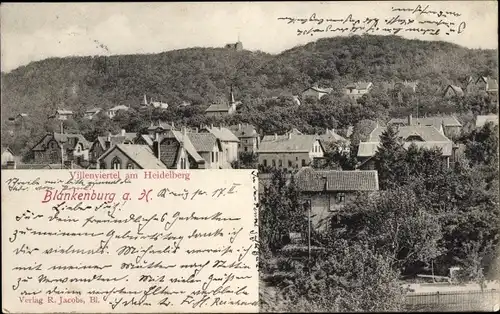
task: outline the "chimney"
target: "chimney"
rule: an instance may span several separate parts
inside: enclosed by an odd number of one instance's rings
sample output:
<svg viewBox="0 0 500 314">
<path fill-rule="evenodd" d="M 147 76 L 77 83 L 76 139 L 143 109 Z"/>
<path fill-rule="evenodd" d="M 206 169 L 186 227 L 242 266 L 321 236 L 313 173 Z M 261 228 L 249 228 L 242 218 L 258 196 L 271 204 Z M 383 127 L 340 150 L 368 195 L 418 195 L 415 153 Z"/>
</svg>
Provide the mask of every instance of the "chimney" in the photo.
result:
<svg viewBox="0 0 500 314">
<path fill-rule="evenodd" d="M 195 127 L 194 130 L 195 133 L 198 133 L 199 130 L 198 127 Z"/>
<path fill-rule="evenodd" d="M 125 129 L 121 129 L 121 136 L 125 136 L 126 130 Z"/>
<path fill-rule="evenodd" d="M 171 124 L 171 128 L 174 129 L 175 128 L 174 123 L 172 120 Z"/>
<path fill-rule="evenodd" d="M 412 124 L 412 117 L 411 113 L 408 117 L 408 125 L 411 126 Z"/>
<path fill-rule="evenodd" d="M 274 133 L 274 139 L 276 142 L 277 138 L 277 133 Z"/>
<path fill-rule="evenodd" d="M 241 130 L 241 124 L 242 123 L 238 124 L 238 130 Z"/>
<path fill-rule="evenodd" d="M 16 162 L 14 160 L 10 160 L 6 162 L 6 168 L 9 169 L 16 169 Z"/>
<path fill-rule="evenodd" d="M 211 124 L 210 128 L 213 129 L 213 124 Z"/>
<path fill-rule="evenodd" d="M 289 134 L 288 132 L 288 139 L 291 139 L 292 135 L 291 131 Z"/>
<path fill-rule="evenodd" d="M 108 133 L 108 135 L 105 142 L 105 149 L 108 150 L 111 146 L 111 133 Z"/>
<path fill-rule="evenodd" d="M 158 133 L 156 133 L 155 136 L 155 138 L 153 142 L 153 152 L 156 158 L 159 159 L 160 159 L 160 137 Z"/>
</svg>

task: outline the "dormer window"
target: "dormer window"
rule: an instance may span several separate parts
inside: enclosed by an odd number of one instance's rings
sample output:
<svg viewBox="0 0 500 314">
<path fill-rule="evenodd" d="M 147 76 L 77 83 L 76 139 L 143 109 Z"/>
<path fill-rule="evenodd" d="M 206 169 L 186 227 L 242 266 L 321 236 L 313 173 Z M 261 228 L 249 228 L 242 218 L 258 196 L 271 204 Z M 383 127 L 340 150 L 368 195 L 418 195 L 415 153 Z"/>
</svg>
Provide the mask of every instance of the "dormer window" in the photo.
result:
<svg viewBox="0 0 500 314">
<path fill-rule="evenodd" d="M 424 139 L 419 135 L 411 135 L 406 138 L 406 141 L 411 142 L 424 142 Z"/>
</svg>

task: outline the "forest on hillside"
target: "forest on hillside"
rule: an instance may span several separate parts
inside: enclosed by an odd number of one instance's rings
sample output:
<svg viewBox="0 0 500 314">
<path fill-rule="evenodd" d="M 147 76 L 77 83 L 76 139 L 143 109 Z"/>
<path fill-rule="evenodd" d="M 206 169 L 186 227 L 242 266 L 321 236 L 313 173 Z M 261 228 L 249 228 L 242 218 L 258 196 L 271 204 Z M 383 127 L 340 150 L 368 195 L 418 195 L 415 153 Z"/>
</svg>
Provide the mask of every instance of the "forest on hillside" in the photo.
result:
<svg viewBox="0 0 500 314">
<path fill-rule="evenodd" d="M 261 52 L 237 51 L 221 48 L 192 48 L 147 55 L 134 55 L 52 58 L 22 66 L 8 73 L 2 73 L 2 143 L 12 146 L 15 152 L 22 154 L 29 150 L 44 133 L 58 128 L 58 124 L 46 118 L 59 107 L 75 111 L 75 120 L 66 122 L 65 129 L 72 132 L 82 132 L 89 140 L 123 128 L 130 132 L 141 132 L 152 120 L 161 119 L 181 125 L 252 123 L 263 133 L 283 132 L 294 126 L 305 132 L 321 132 L 326 127 L 340 129 L 368 120 L 382 122 L 393 116 L 404 116 L 417 111 L 421 115 L 456 113 L 466 123 L 472 120 L 474 115 L 497 112 L 496 100 L 485 94 L 473 94 L 461 99 L 445 100 L 442 96 L 443 89 L 449 84 L 460 85 L 468 75 L 498 77 L 497 51 L 470 49 L 448 43 L 404 39 L 397 36 L 381 36 L 365 35 L 359 36 L 325 38 L 273 55 Z M 205 117 L 204 110 L 215 101 L 228 98 L 231 85 L 237 100 L 243 101 L 236 115 L 221 119 Z M 299 107 L 294 106 L 289 96 L 298 94 L 313 84 L 334 88 L 333 93 L 317 102 L 304 103 Z M 121 113 L 112 121 L 102 116 L 90 122 L 82 120 L 83 112 L 92 107 L 109 108 L 116 105 L 128 105 L 132 110 Z M 354 101 L 343 96 L 340 88 L 353 81 L 372 81 L 375 87 L 370 94 Z M 416 94 L 395 98 L 383 83 L 397 82 L 402 80 L 419 81 Z M 144 94 L 151 98 L 169 103 L 169 109 L 142 111 L 137 110 Z M 9 133 L 10 126 L 7 119 L 19 113 L 29 114 L 23 128 Z M 186 107 L 178 106 L 183 102 L 191 103 Z"/>
</svg>

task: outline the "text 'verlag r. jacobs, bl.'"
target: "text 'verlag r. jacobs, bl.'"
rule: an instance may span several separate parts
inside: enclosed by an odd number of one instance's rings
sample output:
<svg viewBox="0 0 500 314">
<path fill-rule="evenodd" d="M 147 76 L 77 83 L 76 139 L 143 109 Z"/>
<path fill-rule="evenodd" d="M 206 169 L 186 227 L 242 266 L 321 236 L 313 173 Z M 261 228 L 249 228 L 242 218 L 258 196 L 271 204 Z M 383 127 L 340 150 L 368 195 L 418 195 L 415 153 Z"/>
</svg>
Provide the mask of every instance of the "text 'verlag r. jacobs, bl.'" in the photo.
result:
<svg viewBox="0 0 500 314">
<path fill-rule="evenodd" d="M 69 171 L 20 171 L 4 172 L 2 176 L 3 293 L 2 297 L 3 309 L 12 313 L 93 312 L 258 312 L 257 237 L 256 174 L 246 170 L 184 172 L 182 176 L 173 176 L 169 179 L 156 180 L 144 175 L 144 171 L 123 171 L 118 174 L 87 179 Z"/>
</svg>

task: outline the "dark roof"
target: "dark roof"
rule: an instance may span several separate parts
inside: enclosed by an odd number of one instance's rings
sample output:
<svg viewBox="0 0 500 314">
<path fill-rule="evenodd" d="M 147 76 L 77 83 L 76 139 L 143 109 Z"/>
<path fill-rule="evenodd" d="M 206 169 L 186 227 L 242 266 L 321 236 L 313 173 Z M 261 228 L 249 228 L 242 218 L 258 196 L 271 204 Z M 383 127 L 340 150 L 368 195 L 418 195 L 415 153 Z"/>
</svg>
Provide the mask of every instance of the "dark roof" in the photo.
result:
<svg viewBox="0 0 500 314">
<path fill-rule="evenodd" d="M 230 106 L 226 103 L 217 103 L 209 106 L 205 111 L 206 112 L 228 112 L 230 108 Z"/>
<path fill-rule="evenodd" d="M 137 134 L 132 132 L 127 132 L 122 135 L 122 133 L 121 133 L 114 135 L 109 136 L 110 142 L 111 142 L 111 146 L 119 144 L 130 143 L 136 142 L 135 141 L 137 137 Z M 100 144 L 103 149 L 106 149 L 106 141 L 108 140 L 108 136 L 99 136 L 97 139 L 98 143 Z"/>
<path fill-rule="evenodd" d="M 211 152 L 215 144 L 219 145 L 218 144 L 218 140 L 214 134 L 210 133 L 192 133 L 190 132 L 186 134 L 188 136 L 197 152 Z"/>
<path fill-rule="evenodd" d="M 333 91 L 333 88 L 320 88 L 316 86 L 312 86 L 308 88 L 303 91 L 304 92 L 311 89 L 312 90 L 316 91 L 316 92 L 329 94 L 330 93 Z"/>
<path fill-rule="evenodd" d="M 435 128 L 439 129 L 442 125 L 446 127 L 458 126 L 462 126 L 462 125 L 455 116 L 431 116 L 433 117 L 412 118 L 412 125 L 430 126 L 434 126 Z M 387 124 L 399 124 L 408 125 L 408 119 L 402 118 L 392 118 Z"/>
<path fill-rule="evenodd" d="M 1 150 L 2 155 L 4 152 L 8 152 L 13 155 L 14 155 L 13 151 L 8 147 L 7 146 L 3 146 L 2 145 Z"/>
<path fill-rule="evenodd" d="M 62 109 L 57 109 L 56 112 L 56 114 L 65 115 L 69 115 L 74 113 L 70 110 Z"/>
<path fill-rule="evenodd" d="M 204 159 L 199 155 L 189 137 L 186 132 L 186 137 L 179 131 L 171 130 L 160 140 L 160 143 L 167 139 L 175 139 L 179 144 L 183 144 L 184 148 L 188 155 L 192 157 L 197 163 L 203 163 Z M 170 166 L 174 165 L 178 159 L 180 146 L 172 151 L 166 154 L 162 154 L 162 156 L 165 160 L 161 159 L 164 163 Z"/>
<path fill-rule="evenodd" d="M 343 137 L 336 133 L 334 129 L 326 129 L 325 133 L 321 135 L 320 134 L 320 139 L 324 142 L 330 142 L 345 141 L 347 140 Z"/>
<path fill-rule="evenodd" d="M 80 143 L 83 145 L 83 149 L 87 149 L 90 147 L 90 143 L 80 134 L 69 134 L 53 133 L 51 134 L 46 134 L 35 146 L 32 150 L 39 151 L 43 151 L 47 149 L 47 144 L 53 139 L 58 143 L 59 147 L 63 146 L 64 149 L 74 149 L 75 146 Z"/>
<path fill-rule="evenodd" d="M 148 128 L 148 131 L 153 131 L 158 129 L 159 128 L 165 130 L 169 130 L 174 129 L 174 125 L 173 123 L 169 123 L 162 121 L 157 121 L 154 123 L 152 122 Z"/>
<path fill-rule="evenodd" d="M 153 139 L 147 134 L 141 134 L 139 138 L 137 138 L 137 140 L 142 139 L 143 139 L 146 144 L 150 146 L 154 145 L 153 144 Z"/>
<path fill-rule="evenodd" d="M 296 183 L 299 189 L 304 192 L 340 191 L 374 191 L 379 189 L 378 179 L 378 175 L 377 171 L 360 171 L 356 170 L 352 171 L 339 171 L 327 170 L 317 171 L 310 167 L 304 167 L 299 170 L 295 176 Z"/>
<path fill-rule="evenodd" d="M 464 93 L 461 87 L 453 85 L 448 85 L 445 90 L 445 94 L 446 93 L 448 89 L 452 89 L 457 96 L 463 96 L 464 94 Z"/>
<path fill-rule="evenodd" d="M 259 147 L 258 152 L 263 153 L 286 152 L 307 152 L 311 151 L 314 142 L 320 138 L 316 135 L 292 134 L 287 135 L 282 135 L 278 136 L 272 135 L 266 135 L 262 140 Z"/>
</svg>

